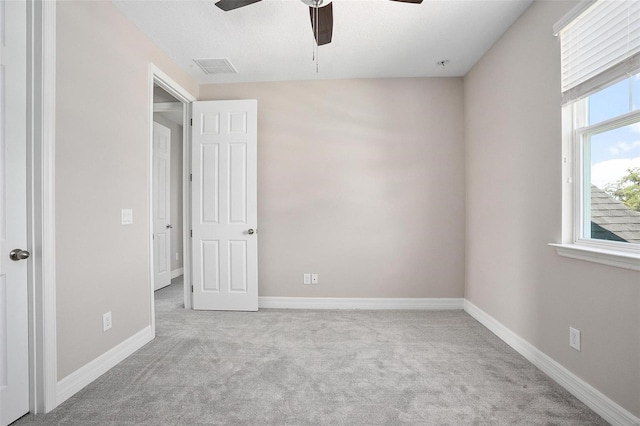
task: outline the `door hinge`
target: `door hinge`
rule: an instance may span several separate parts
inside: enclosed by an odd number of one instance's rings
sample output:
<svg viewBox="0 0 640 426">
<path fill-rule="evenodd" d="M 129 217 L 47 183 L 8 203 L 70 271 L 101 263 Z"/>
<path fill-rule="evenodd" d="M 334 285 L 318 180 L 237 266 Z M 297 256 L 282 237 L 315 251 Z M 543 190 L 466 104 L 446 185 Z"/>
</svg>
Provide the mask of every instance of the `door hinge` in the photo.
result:
<svg viewBox="0 0 640 426">
<path fill-rule="evenodd" d="M 190 120 L 190 126 L 192 126 L 193 122 L 192 117 Z"/>
<path fill-rule="evenodd" d="M 194 231 L 190 230 L 190 237 L 193 237 L 193 232 Z"/>
<path fill-rule="evenodd" d="M 193 294 L 194 289 L 193 284 L 191 286 L 191 291 Z"/>
<path fill-rule="evenodd" d="M 192 174 L 190 174 L 189 179 L 192 183 Z"/>
</svg>

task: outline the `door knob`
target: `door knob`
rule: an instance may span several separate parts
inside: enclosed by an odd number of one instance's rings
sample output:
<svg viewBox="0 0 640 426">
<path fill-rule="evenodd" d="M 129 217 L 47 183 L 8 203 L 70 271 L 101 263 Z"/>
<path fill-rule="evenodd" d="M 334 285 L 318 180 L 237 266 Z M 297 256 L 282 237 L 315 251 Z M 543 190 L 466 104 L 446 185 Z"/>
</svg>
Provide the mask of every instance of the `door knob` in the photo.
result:
<svg viewBox="0 0 640 426">
<path fill-rule="evenodd" d="M 166 229 L 171 229 L 174 227 L 170 224 L 167 224 L 166 227 Z"/>
<path fill-rule="evenodd" d="M 26 250 L 19 249 L 15 249 L 10 252 L 9 256 L 11 260 L 16 261 L 28 259 L 30 256 L 30 252 Z"/>
<path fill-rule="evenodd" d="M 255 231 L 253 230 L 255 229 L 250 229 L 247 231 L 249 235 L 253 235 Z"/>
</svg>

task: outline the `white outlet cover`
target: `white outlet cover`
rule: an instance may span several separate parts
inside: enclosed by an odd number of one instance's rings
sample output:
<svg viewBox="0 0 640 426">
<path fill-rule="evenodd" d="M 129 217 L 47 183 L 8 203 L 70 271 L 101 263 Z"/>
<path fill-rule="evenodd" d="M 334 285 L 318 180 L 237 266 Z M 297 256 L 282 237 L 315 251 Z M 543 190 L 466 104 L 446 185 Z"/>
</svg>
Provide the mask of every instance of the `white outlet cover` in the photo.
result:
<svg viewBox="0 0 640 426">
<path fill-rule="evenodd" d="M 311 283 L 313 284 L 317 284 L 318 282 L 318 274 L 312 274 L 311 277 Z"/>
<path fill-rule="evenodd" d="M 131 209 L 121 209 L 121 223 L 122 225 L 126 225 L 133 224 L 133 210 Z"/>
<path fill-rule="evenodd" d="M 572 348 L 578 351 L 581 351 L 581 334 L 580 330 L 578 330 L 572 327 L 570 327 L 570 341 L 569 343 Z"/>
<path fill-rule="evenodd" d="M 106 331 L 112 328 L 112 321 L 111 312 L 106 312 L 108 313 L 103 314 L 103 331 Z"/>
</svg>

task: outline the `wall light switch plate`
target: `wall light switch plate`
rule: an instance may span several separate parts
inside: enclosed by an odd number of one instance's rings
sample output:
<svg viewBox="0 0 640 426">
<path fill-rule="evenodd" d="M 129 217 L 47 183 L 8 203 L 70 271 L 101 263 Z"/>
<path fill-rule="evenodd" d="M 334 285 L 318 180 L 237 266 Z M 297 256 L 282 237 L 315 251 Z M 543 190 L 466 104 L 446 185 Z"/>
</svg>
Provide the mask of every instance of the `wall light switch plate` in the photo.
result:
<svg viewBox="0 0 640 426">
<path fill-rule="evenodd" d="M 570 347 L 571 347 L 578 351 L 581 351 L 581 334 L 580 330 L 570 327 Z"/>
<path fill-rule="evenodd" d="M 311 274 L 309 273 L 304 273 L 303 276 L 303 283 L 306 285 L 311 284 Z"/>
<path fill-rule="evenodd" d="M 121 209 L 121 223 L 122 225 L 126 225 L 133 224 L 133 210 L 131 209 Z"/>
</svg>

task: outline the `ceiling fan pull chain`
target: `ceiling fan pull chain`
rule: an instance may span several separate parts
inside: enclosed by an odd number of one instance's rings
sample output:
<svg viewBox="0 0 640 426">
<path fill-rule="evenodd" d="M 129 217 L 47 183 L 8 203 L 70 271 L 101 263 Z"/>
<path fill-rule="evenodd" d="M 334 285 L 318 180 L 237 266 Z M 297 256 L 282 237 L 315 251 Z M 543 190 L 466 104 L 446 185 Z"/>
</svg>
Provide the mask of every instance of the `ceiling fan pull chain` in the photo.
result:
<svg viewBox="0 0 640 426">
<path fill-rule="evenodd" d="M 315 21 L 316 21 L 314 26 L 316 31 L 316 35 L 315 39 L 316 41 L 316 45 L 315 47 L 317 52 L 316 55 L 316 72 L 318 75 L 319 71 L 319 47 L 318 43 L 319 35 L 319 1 L 321 0 L 316 0 L 315 17 Z"/>
<path fill-rule="evenodd" d="M 315 42 L 316 41 L 312 40 L 313 45 L 312 46 L 312 61 L 315 61 L 316 57 L 316 47 Z M 316 22 L 315 23 L 316 19 L 315 10 L 314 10 L 311 17 L 312 23 L 312 28 L 315 28 Z"/>
</svg>

